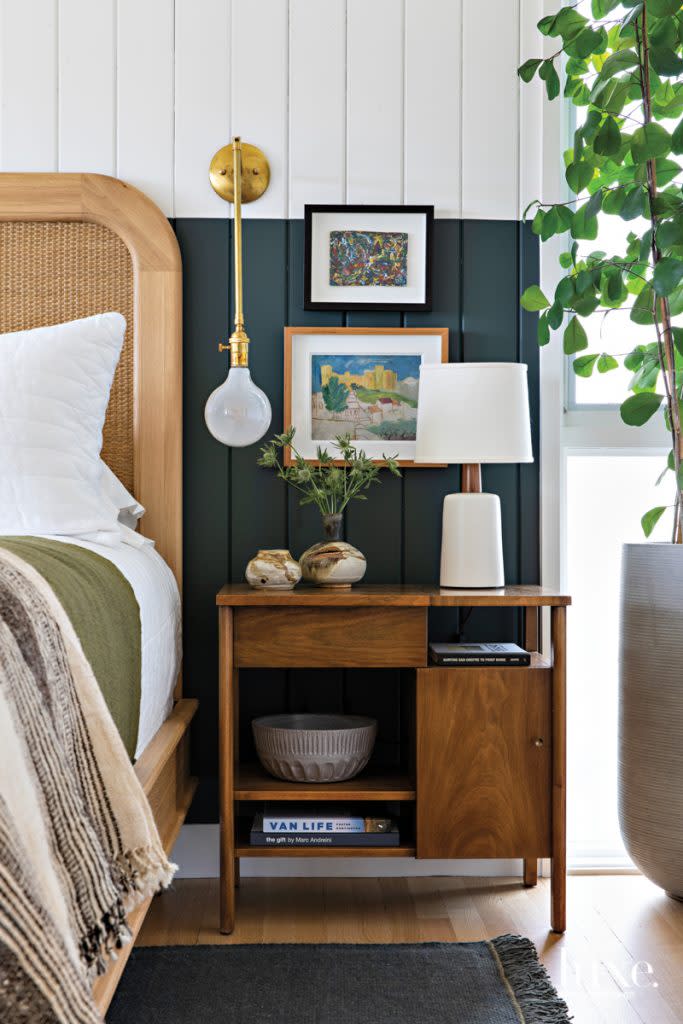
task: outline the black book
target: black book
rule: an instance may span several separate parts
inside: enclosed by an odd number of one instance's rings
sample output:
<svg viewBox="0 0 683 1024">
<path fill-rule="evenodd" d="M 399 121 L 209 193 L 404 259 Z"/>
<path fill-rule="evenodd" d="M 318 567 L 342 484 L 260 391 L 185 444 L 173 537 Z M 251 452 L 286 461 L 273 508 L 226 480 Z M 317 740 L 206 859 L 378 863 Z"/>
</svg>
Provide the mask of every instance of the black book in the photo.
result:
<svg viewBox="0 0 683 1024">
<path fill-rule="evenodd" d="M 429 643 L 429 650 L 430 660 L 437 665 L 466 666 L 474 667 L 491 665 L 528 667 L 531 662 L 531 654 L 513 643 Z"/>
</svg>

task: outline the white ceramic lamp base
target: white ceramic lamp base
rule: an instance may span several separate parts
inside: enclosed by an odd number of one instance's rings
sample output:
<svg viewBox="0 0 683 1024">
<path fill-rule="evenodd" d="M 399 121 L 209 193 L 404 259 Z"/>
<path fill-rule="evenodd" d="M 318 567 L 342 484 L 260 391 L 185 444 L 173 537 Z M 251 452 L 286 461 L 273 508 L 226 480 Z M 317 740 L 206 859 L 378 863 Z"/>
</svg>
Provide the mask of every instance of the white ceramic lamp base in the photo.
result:
<svg viewBox="0 0 683 1024">
<path fill-rule="evenodd" d="M 498 495 L 486 493 L 456 493 L 445 496 L 443 507 L 443 517 L 440 583 L 442 587 L 455 588 L 495 588 L 504 586 L 504 575 L 500 503 Z"/>
</svg>

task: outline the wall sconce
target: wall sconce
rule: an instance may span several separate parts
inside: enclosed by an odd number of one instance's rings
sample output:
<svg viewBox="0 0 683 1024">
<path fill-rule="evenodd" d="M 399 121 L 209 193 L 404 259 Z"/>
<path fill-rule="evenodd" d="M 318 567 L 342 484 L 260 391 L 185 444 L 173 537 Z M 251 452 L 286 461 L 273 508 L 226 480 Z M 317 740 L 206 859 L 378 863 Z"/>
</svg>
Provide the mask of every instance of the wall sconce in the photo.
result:
<svg viewBox="0 0 683 1024">
<path fill-rule="evenodd" d="M 205 422 L 210 433 L 223 444 L 234 447 L 244 447 L 254 443 L 264 436 L 271 422 L 271 407 L 267 395 L 252 382 L 248 364 L 249 340 L 244 325 L 242 275 L 242 227 L 241 204 L 256 200 L 266 191 L 271 176 L 266 156 L 257 148 L 234 137 L 231 144 L 220 149 L 210 163 L 209 176 L 212 187 L 226 201 L 234 203 L 234 280 L 235 302 L 234 330 L 227 344 L 219 343 L 219 351 L 230 351 L 230 367 L 226 380 L 209 396 L 205 408 Z"/>
</svg>

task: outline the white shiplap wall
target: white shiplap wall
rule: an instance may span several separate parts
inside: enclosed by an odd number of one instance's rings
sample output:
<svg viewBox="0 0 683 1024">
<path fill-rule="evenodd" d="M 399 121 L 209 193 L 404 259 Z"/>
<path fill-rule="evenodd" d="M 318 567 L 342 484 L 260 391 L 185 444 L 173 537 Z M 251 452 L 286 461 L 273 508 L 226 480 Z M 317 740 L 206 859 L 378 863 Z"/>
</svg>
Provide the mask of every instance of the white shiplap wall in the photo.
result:
<svg viewBox="0 0 683 1024">
<path fill-rule="evenodd" d="M 271 188 L 261 200 L 244 210 L 248 217 L 301 218 L 305 202 L 433 203 L 440 217 L 517 219 L 537 179 L 540 106 L 534 89 L 520 91 L 515 67 L 539 48 L 533 35 L 540 0 L 491 0 L 483 9 L 478 0 L 259 0 L 30 0 L 0 0 L 0 170 L 96 171 L 122 177 L 146 191 L 170 217 L 225 216 L 226 208 L 208 186 L 207 167 L 213 153 L 236 132 L 265 150 L 271 163 Z"/>
</svg>

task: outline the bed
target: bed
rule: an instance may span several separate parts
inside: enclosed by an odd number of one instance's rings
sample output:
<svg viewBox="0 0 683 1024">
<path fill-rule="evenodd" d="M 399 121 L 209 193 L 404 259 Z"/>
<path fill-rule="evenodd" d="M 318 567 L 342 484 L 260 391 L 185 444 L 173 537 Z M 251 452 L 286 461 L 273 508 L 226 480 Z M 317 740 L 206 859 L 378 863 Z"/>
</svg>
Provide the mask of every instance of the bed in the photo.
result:
<svg viewBox="0 0 683 1024">
<path fill-rule="evenodd" d="M 123 352 L 114 379 L 104 431 L 103 459 L 147 510 L 139 530 L 151 539 L 181 588 L 182 544 L 182 415 L 181 266 L 176 238 L 165 216 L 146 196 L 124 182 L 97 174 L 24 174 L 0 173 L 0 332 L 18 331 L 85 317 L 107 310 L 122 312 L 127 323 Z M 141 717 L 134 770 L 148 799 L 165 851 L 170 852 L 190 804 L 196 784 L 189 771 L 189 726 L 198 702 L 183 697 L 180 672 L 173 693 L 149 699 Z M 121 570 L 131 583 L 141 605 L 154 606 L 140 595 L 155 582 L 154 555 L 134 557 L 123 549 Z M 124 966 L 132 941 L 94 984 L 94 994 L 99 1011 L 104 1015 Z M 161 610 L 159 622 L 151 621 L 142 636 L 153 658 L 173 644 L 167 615 Z M 149 906 L 149 899 L 130 914 L 128 923 L 135 938 Z"/>
</svg>

